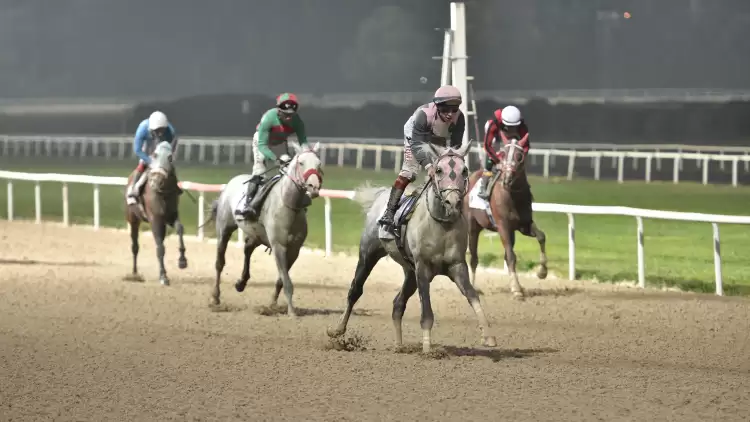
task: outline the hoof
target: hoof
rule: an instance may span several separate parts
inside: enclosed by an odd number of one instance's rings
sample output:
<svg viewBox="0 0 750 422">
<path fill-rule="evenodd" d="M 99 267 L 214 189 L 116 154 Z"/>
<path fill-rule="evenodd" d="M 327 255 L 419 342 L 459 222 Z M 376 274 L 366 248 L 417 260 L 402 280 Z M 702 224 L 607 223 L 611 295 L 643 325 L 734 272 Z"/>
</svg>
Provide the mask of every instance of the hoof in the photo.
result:
<svg viewBox="0 0 750 422">
<path fill-rule="evenodd" d="M 170 284 L 170 280 L 166 277 L 161 277 L 160 280 L 161 285 L 165 286 L 169 286 Z"/>
<path fill-rule="evenodd" d="M 513 299 L 519 301 L 524 301 L 525 299 L 524 293 L 520 291 L 516 292 L 513 292 Z"/>
<path fill-rule="evenodd" d="M 188 267 L 188 263 L 186 258 L 180 258 L 178 262 L 178 268 L 181 269 L 185 269 Z"/>
<path fill-rule="evenodd" d="M 544 279 L 547 277 L 548 273 L 547 267 L 545 265 L 544 267 L 540 267 L 540 268 L 537 273 L 537 277 L 540 279 Z"/>
<path fill-rule="evenodd" d="M 484 338 L 483 345 L 487 347 L 496 347 L 497 345 L 496 338 L 493 336 L 488 336 Z"/>
<path fill-rule="evenodd" d="M 336 328 L 336 329 L 328 327 L 327 331 L 327 335 L 332 338 L 340 337 L 341 336 L 345 333 L 345 329 Z"/>
<path fill-rule="evenodd" d="M 242 292 L 245 290 L 247 282 L 240 279 L 235 283 L 235 287 L 236 291 L 241 293 Z"/>
<path fill-rule="evenodd" d="M 431 351 L 431 344 L 427 343 L 423 343 L 422 348 L 422 353 L 425 354 L 429 354 Z"/>
<path fill-rule="evenodd" d="M 215 307 L 220 305 L 221 303 L 220 299 L 217 297 L 212 296 L 209 300 L 209 307 Z"/>
</svg>

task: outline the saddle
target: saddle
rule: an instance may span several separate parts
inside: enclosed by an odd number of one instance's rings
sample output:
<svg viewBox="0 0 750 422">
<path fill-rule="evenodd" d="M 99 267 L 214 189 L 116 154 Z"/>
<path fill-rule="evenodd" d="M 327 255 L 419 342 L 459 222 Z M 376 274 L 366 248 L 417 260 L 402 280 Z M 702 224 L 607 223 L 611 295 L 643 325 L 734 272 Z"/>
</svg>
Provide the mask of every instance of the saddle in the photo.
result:
<svg viewBox="0 0 750 422">
<path fill-rule="evenodd" d="M 259 184 L 254 195 L 247 200 L 252 200 L 257 198 L 258 202 L 257 208 L 259 211 L 262 207 L 265 200 L 273 187 L 281 179 L 282 175 L 278 174 L 267 180 L 262 179 Z M 246 193 L 241 196 L 239 203 L 239 206 L 242 206 L 246 200 Z M 244 183 L 249 183 L 250 179 Z"/>
<path fill-rule="evenodd" d="M 392 231 L 388 231 L 385 227 L 381 227 L 379 233 L 379 238 L 383 240 L 394 240 L 398 250 L 407 261 L 411 262 L 406 253 L 403 234 L 411 218 L 416 207 L 415 206 L 425 187 L 417 188 L 409 194 L 405 194 L 400 198 L 396 213 L 394 215 L 394 223 L 392 227 Z"/>
</svg>

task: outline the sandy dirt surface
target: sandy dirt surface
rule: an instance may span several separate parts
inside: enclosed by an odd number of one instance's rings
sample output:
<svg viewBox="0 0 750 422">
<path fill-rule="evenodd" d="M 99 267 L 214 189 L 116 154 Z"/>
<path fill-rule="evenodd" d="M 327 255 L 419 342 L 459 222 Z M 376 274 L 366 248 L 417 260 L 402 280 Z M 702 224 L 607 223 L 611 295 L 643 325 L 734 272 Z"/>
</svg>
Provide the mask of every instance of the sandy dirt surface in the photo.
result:
<svg viewBox="0 0 750 422">
<path fill-rule="evenodd" d="M 482 272 L 477 283 L 499 347 L 483 349 L 473 312 L 453 284 L 443 277 L 432 283 L 436 324 L 433 334 L 443 358 L 424 357 L 417 353 L 394 353 L 392 346 L 391 303 L 401 283 L 401 271 L 392 261 L 382 261 L 372 275 L 349 326 L 349 335 L 362 338 L 364 348 L 353 351 L 327 350 L 329 342 L 324 330 L 337 322 L 356 263 L 353 258 L 303 255 L 292 270 L 296 304 L 305 314 L 295 321 L 284 315 L 264 316 L 256 308 L 268 303 L 276 276 L 271 257 L 257 250 L 252 262 L 252 279 L 243 294 L 232 287 L 241 270 L 241 250 L 230 247 L 222 294 L 226 312 L 211 312 L 208 305 L 215 244 L 187 242 L 189 269 L 177 270 L 176 237 L 167 240 L 171 287 L 159 286 L 152 237 L 143 236 L 140 260 L 144 284 L 122 281 L 130 267 L 129 238 L 125 232 L 5 222 L 0 224 L 0 420 L 324 420 L 328 421 L 399 420 L 607 420 L 737 421 L 750 419 L 750 300 L 665 292 L 560 280 L 522 280 L 532 296 L 524 303 L 510 299 L 506 277 Z M 418 296 L 409 301 L 404 329 L 405 341 L 416 346 L 420 341 Z"/>
</svg>

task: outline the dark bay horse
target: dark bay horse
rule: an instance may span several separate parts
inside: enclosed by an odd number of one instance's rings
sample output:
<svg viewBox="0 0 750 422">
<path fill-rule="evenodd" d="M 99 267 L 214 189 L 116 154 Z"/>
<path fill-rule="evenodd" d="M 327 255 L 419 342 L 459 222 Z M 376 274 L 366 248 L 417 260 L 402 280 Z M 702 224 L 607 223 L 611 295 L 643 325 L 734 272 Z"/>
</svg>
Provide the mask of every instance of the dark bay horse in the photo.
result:
<svg viewBox="0 0 750 422">
<path fill-rule="evenodd" d="M 510 277 L 510 288 L 514 298 L 521 300 L 525 297 L 516 272 L 517 257 L 514 250 L 516 230 L 524 235 L 536 238 L 540 247 L 540 261 L 537 275 L 541 280 L 547 277 L 546 234 L 539 229 L 533 220 L 532 209 L 533 200 L 526 174 L 523 148 L 528 141 L 528 134 L 520 140 L 507 138 L 501 133 L 503 148 L 499 154 L 501 159 L 488 182 L 490 187 L 486 190 L 490 193 L 488 204 L 483 199 L 471 197 L 477 194 L 472 191 L 483 173 L 481 169 L 470 176 L 469 187 L 465 204 L 469 226 L 469 238 L 470 264 L 472 272 L 472 284 L 475 280 L 478 261 L 478 243 L 480 231 L 487 229 L 498 232 L 504 248 L 504 254 Z M 477 201 L 481 201 L 483 210 L 473 206 Z"/>
<path fill-rule="evenodd" d="M 159 262 L 160 270 L 159 280 L 162 285 L 169 286 L 169 281 L 164 264 L 164 257 L 165 253 L 164 242 L 167 225 L 175 228 L 179 239 L 179 253 L 178 268 L 183 269 L 187 268 L 187 263 L 183 238 L 184 228 L 179 219 L 179 197 L 175 171 L 172 161 L 172 148 L 169 142 L 162 142 L 157 145 L 153 154 L 153 160 L 146 174 L 142 176 L 145 180 L 145 184 L 142 188 L 142 193 L 137 204 L 126 206 L 126 220 L 130 225 L 131 247 L 133 262 L 132 274 L 128 279 L 143 281 L 137 270 L 137 257 L 139 250 L 139 240 L 140 226 L 142 222 L 150 224 L 156 246 L 157 258 Z M 135 173 L 131 173 L 128 179 L 129 185 Z"/>
</svg>

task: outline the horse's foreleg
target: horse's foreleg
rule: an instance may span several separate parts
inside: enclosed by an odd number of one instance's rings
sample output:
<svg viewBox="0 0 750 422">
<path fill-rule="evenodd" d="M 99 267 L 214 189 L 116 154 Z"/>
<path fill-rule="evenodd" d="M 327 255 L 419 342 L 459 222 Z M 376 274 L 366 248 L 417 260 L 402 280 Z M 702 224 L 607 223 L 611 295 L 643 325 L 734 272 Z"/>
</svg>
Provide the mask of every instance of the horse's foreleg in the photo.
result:
<svg viewBox="0 0 750 422">
<path fill-rule="evenodd" d="M 546 237 L 545 232 L 539 229 L 535 222 L 531 222 L 528 236 L 536 238 L 539 244 L 540 250 L 540 254 L 539 269 L 537 272 L 537 277 L 540 279 L 545 279 L 548 273 L 547 263 L 546 248 Z"/>
<path fill-rule="evenodd" d="M 473 216 L 469 215 L 469 239 L 468 246 L 470 254 L 471 276 L 471 284 L 475 286 L 476 276 L 476 271 L 478 264 L 478 245 L 479 235 L 483 228 Z"/>
<path fill-rule="evenodd" d="M 249 240 L 246 236 L 245 240 L 244 251 L 243 264 L 243 268 L 241 276 L 235 283 L 235 288 L 237 292 L 243 292 L 246 287 L 247 283 L 250 278 L 250 264 L 251 256 L 253 252 L 258 245 L 258 243 L 254 242 L 249 242 Z"/>
<path fill-rule="evenodd" d="M 279 276 L 282 282 L 284 293 L 287 301 L 288 315 L 292 319 L 297 316 L 296 311 L 294 308 L 292 299 L 294 288 L 289 273 L 290 266 L 288 256 L 288 246 L 276 244 L 271 246 L 275 259 Z"/>
<path fill-rule="evenodd" d="M 133 260 L 132 265 L 132 277 L 138 277 L 137 264 L 137 258 L 139 251 L 139 236 L 140 222 L 136 220 L 136 221 L 130 223 L 131 250 Z"/>
<path fill-rule="evenodd" d="M 393 304 L 392 319 L 395 332 L 395 347 L 401 347 L 403 343 L 402 334 L 402 320 L 409 298 L 417 291 L 416 275 L 414 271 L 410 269 L 404 269 L 404 279 L 401 290 L 394 299 Z"/>
<path fill-rule="evenodd" d="M 284 285 L 282 277 L 278 277 L 276 282 L 274 291 L 271 298 L 271 307 L 277 306 L 278 299 L 282 290 Z M 296 261 L 299 255 L 300 248 L 287 248 L 287 257 L 288 269 L 290 270 L 293 265 Z"/>
<path fill-rule="evenodd" d="M 183 269 L 187 268 L 188 264 L 185 254 L 186 248 L 185 248 L 183 236 L 184 236 L 184 227 L 178 217 L 174 224 L 178 236 L 179 246 L 179 251 L 178 268 Z"/>
<path fill-rule="evenodd" d="M 520 284 L 516 270 L 517 257 L 514 251 L 514 238 L 512 230 L 509 228 L 507 223 L 501 222 L 498 226 L 498 230 L 505 252 L 505 258 L 508 268 L 510 279 L 510 289 L 514 299 L 523 299 L 524 294 Z"/>
<path fill-rule="evenodd" d="M 221 274 L 225 265 L 225 255 L 228 244 L 234 231 L 235 230 L 232 228 L 217 229 L 217 251 L 215 263 L 215 270 L 216 272 L 215 283 L 212 290 L 210 301 L 210 306 L 215 306 L 220 304 L 220 284 Z"/>
<path fill-rule="evenodd" d="M 164 243 L 166 232 L 166 226 L 165 222 L 155 221 L 151 223 L 152 232 L 156 246 L 156 251 L 158 262 L 159 262 L 160 272 L 159 280 L 162 285 L 167 286 L 170 284 L 164 263 L 165 249 Z"/>
<path fill-rule="evenodd" d="M 377 248 L 373 251 L 368 250 L 368 248 L 360 246 L 359 258 L 357 264 L 354 277 L 351 282 L 347 297 L 347 306 L 345 311 L 340 318 L 336 329 L 329 329 L 327 334 L 331 337 L 335 337 L 343 335 L 346 331 L 349 319 L 356 303 L 363 294 L 363 288 L 366 281 L 378 261 L 386 255 L 385 249 Z"/>
<path fill-rule="evenodd" d="M 476 314 L 480 327 L 483 339 L 484 346 L 496 347 L 496 341 L 495 337 L 489 334 L 490 327 L 477 293 L 473 286 L 469 281 L 469 276 L 468 269 L 465 263 L 460 263 L 452 266 L 448 269 L 448 277 L 456 284 L 460 291 L 467 299 L 470 305 Z"/>
<path fill-rule="evenodd" d="M 416 282 L 421 304 L 421 313 L 420 324 L 423 334 L 422 343 L 423 353 L 428 353 L 431 348 L 431 332 L 434 322 L 434 314 L 431 306 L 430 291 L 430 284 L 435 275 L 435 271 L 427 265 L 417 261 L 416 266 Z"/>
</svg>

